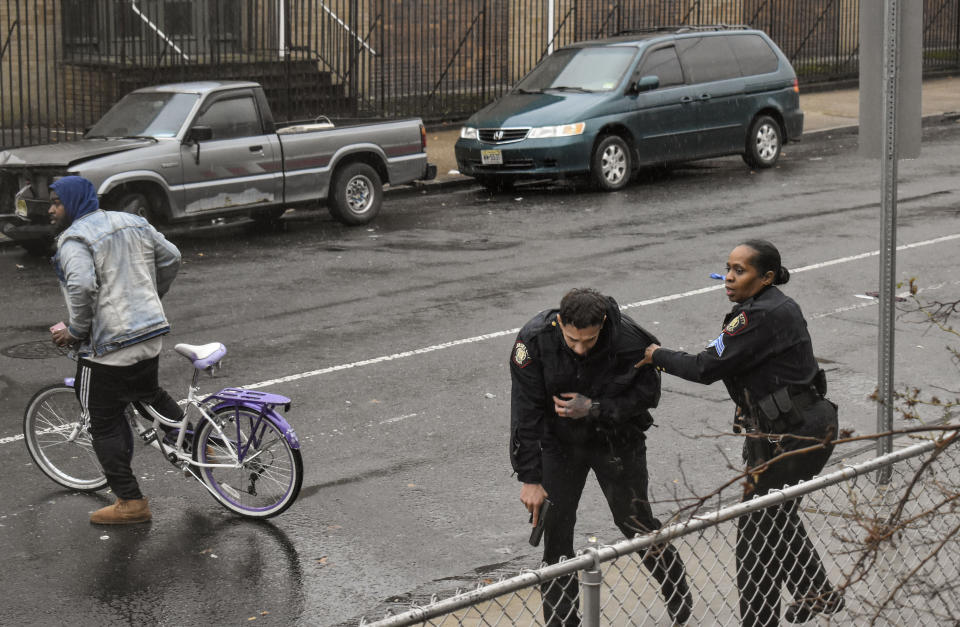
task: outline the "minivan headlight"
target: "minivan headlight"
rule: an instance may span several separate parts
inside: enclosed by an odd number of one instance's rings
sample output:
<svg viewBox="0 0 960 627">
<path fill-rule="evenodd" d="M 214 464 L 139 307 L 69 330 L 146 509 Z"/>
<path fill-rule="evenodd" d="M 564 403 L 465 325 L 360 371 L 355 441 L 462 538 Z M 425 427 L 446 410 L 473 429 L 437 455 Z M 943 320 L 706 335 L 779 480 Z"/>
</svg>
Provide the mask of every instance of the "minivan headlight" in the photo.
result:
<svg viewBox="0 0 960 627">
<path fill-rule="evenodd" d="M 540 138 L 563 137 L 581 135 L 585 129 L 585 122 L 578 122 L 580 123 L 567 124 L 555 126 L 537 127 L 531 129 L 526 137 L 530 138 Z"/>
<path fill-rule="evenodd" d="M 472 139 L 476 140 L 478 137 L 477 132 L 477 128 L 465 126 L 461 128 L 460 137 L 464 139 Z"/>
</svg>

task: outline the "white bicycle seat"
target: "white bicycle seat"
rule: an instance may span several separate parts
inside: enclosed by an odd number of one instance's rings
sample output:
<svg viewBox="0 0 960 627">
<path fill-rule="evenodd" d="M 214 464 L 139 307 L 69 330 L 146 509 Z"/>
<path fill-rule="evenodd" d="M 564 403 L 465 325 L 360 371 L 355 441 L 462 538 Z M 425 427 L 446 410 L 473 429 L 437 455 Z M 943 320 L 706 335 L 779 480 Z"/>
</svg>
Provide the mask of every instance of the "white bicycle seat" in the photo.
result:
<svg viewBox="0 0 960 627">
<path fill-rule="evenodd" d="M 189 359 L 197 369 L 205 369 L 219 362 L 226 354 L 226 347 L 221 343 L 216 342 L 202 345 L 193 345 L 182 343 L 175 345 L 174 349 L 180 354 Z"/>
</svg>

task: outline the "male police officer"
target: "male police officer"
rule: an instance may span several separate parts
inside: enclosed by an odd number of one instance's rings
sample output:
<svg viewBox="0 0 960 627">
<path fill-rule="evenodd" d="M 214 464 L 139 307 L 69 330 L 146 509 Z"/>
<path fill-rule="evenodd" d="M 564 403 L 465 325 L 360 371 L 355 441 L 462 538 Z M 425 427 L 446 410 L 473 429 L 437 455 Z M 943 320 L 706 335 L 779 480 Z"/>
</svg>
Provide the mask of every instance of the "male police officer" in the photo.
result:
<svg viewBox="0 0 960 627">
<path fill-rule="evenodd" d="M 568 291 L 557 309 L 543 311 L 526 324 L 519 333 L 510 360 L 512 380 L 510 457 L 514 471 L 522 483 L 521 500 L 538 523 L 541 505 L 547 497 L 553 503 L 545 522 L 544 561 L 551 564 L 573 554 L 573 538 L 577 507 L 589 471 L 593 469 L 617 525 L 628 538 L 660 528 L 649 504 L 644 432 L 653 421 L 647 409 L 657 406 L 660 394 L 660 377 L 654 368 L 636 369 L 634 365 L 655 338 L 619 310 L 618 303 L 594 290 L 585 288 Z M 693 605 L 682 560 L 674 547 L 666 544 L 643 553 L 643 564 L 660 583 L 670 617 L 683 624 L 689 617 Z M 577 581 L 572 575 L 542 585 L 545 618 L 548 625 L 579 625 Z"/>
</svg>

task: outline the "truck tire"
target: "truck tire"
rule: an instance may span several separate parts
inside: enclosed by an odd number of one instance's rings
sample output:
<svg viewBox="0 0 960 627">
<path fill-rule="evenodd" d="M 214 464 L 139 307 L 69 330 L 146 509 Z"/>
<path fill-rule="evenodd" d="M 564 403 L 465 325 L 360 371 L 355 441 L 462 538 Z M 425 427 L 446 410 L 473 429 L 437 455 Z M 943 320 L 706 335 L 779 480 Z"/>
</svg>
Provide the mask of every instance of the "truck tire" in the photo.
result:
<svg viewBox="0 0 960 627">
<path fill-rule="evenodd" d="M 363 225 L 373 220 L 380 211 L 383 194 L 382 183 L 379 175 L 375 169 L 366 163 L 354 162 L 341 167 L 336 170 L 332 179 L 329 197 L 329 211 L 333 218 L 346 225 Z"/>
<path fill-rule="evenodd" d="M 144 218 L 153 225 L 157 225 L 157 216 L 149 200 L 146 195 L 140 192 L 129 192 L 117 196 L 116 201 L 106 208 L 116 211 L 120 211 L 137 215 Z"/>
</svg>

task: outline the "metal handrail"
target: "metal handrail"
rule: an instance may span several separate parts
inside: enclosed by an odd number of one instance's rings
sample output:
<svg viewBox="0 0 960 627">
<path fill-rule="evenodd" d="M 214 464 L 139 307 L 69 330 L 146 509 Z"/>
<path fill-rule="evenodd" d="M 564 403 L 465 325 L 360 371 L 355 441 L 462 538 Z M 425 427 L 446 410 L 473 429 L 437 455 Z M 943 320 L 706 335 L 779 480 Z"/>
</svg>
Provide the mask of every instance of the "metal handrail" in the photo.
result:
<svg viewBox="0 0 960 627">
<path fill-rule="evenodd" d="M 19 19 L 16 19 L 11 25 L 8 31 L 6 39 L 4 42 L 2 47 L 0 47 L 0 59 L 2 59 L 9 45 L 14 29 L 19 29 Z"/>
<path fill-rule="evenodd" d="M 331 17 L 345 30 L 350 34 L 365 48 L 373 55 L 377 57 L 378 53 L 368 45 L 364 39 L 362 38 L 354 31 L 340 18 L 331 10 L 326 5 L 324 2 L 320 2 L 320 7 Z"/>
<path fill-rule="evenodd" d="M 808 30 L 806 34 L 800 42 L 795 48 L 792 55 L 795 59 L 799 59 L 800 50 L 803 50 L 807 43 L 813 36 L 816 31 L 826 18 L 827 14 L 835 5 L 835 0 L 831 0 L 824 8 L 818 16 L 815 22 Z"/>
<path fill-rule="evenodd" d="M 448 73 L 450 68 L 459 55 L 467 39 L 476 26 L 479 19 L 487 13 L 485 7 L 477 13 L 470 25 L 460 40 L 456 49 L 451 56 L 441 75 L 435 83 L 426 101 L 428 104 L 432 101 L 440 86 L 445 79 Z"/>
<path fill-rule="evenodd" d="M 567 11 L 560 23 L 555 29 L 542 52 L 538 60 L 538 62 L 544 58 L 556 40 L 574 11 L 574 7 L 570 7 Z"/>
<path fill-rule="evenodd" d="M 185 60 L 190 61 L 190 57 L 185 53 L 157 26 L 142 12 L 136 4 L 136 0 L 130 0 L 130 6 L 133 12 L 152 30 L 165 42 L 170 46 Z"/>
</svg>

